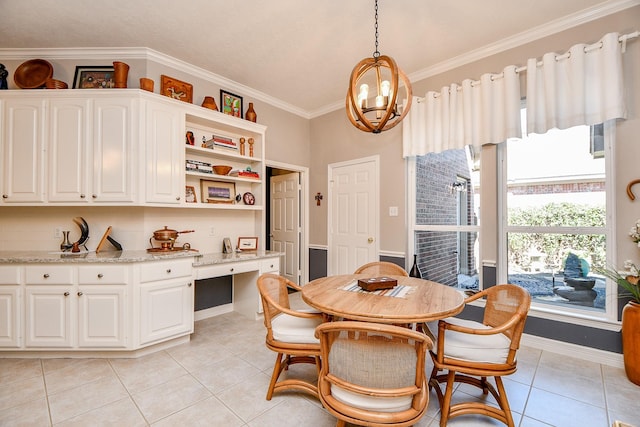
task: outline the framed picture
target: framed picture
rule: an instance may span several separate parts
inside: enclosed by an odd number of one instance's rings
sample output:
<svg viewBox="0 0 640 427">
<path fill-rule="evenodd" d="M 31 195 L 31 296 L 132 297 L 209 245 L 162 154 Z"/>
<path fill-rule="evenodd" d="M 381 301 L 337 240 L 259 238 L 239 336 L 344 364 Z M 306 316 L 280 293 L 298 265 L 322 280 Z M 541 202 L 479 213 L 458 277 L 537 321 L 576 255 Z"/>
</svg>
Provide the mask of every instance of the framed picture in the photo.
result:
<svg viewBox="0 0 640 427">
<path fill-rule="evenodd" d="M 192 103 L 193 97 L 193 86 L 190 84 L 165 75 L 161 75 L 161 94 L 169 97 L 175 99 L 189 103 Z"/>
<path fill-rule="evenodd" d="M 197 203 L 197 199 L 196 192 L 195 188 L 192 186 L 186 186 L 185 189 L 185 199 L 186 203 Z"/>
<path fill-rule="evenodd" d="M 73 89 L 95 89 L 114 88 L 115 86 L 114 73 L 114 66 L 76 66 L 73 85 Z"/>
<path fill-rule="evenodd" d="M 202 202 L 213 203 L 234 203 L 236 195 L 235 187 L 235 183 L 230 182 L 207 180 L 201 180 L 201 198 Z"/>
<path fill-rule="evenodd" d="M 239 237 L 238 240 L 238 244 L 237 246 L 238 250 L 244 251 L 248 251 L 257 250 L 257 246 L 258 238 L 256 237 Z"/>
<path fill-rule="evenodd" d="M 230 238 L 226 237 L 223 240 L 223 253 L 227 254 L 232 253 L 233 253 L 233 249 L 232 247 Z"/>
<path fill-rule="evenodd" d="M 221 111 L 225 114 L 231 115 L 236 117 L 243 118 L 243 98 L 239 96 L 226 91 L 221 89 L 220 92 L 220 97 Z"/>
</svg>

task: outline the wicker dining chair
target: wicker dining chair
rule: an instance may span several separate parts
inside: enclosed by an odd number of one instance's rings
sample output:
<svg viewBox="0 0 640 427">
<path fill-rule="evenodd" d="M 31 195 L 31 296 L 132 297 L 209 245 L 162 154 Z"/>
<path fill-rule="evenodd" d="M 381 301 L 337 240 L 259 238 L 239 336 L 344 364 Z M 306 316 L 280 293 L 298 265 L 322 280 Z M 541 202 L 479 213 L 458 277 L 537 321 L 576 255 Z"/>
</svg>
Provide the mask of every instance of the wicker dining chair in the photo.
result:
<svg viewBox="0 0 640 427">
<path fill-rule="evenodd" d="M 396 264 L 390 262 L 380 261 L 365 264 L 357 268 L 354 274 L 370 274 L 373 276 L 396 275 L 397 276 L 408 276 L 408 274 L 403 268 Z"/>
<path fill-rule="evenodd" d="M 514 423 L 503 383 L 501 377 L 515 373 L 517 364 L 516 355 L 519 346 L 531 300 L 529 293 L 521 287 L 509 283 L 490 287 L 466 299 L 465 304 L 486 297 L 482 323 L 456 318 L 448 318 L 437 322 L 437 330 L 434 326 L 435 322 L 428 325 L 433 335 L 437 337 L 436 343 L 430 353 L 434 365 L 429 382 L 429 387 L 434 387 L 440 403 L 441 413 L 440 426 L 445 427 L 450 418 L 473 413 L 485 415 L 498 420 L 512 427 Z M 455 382 L 468 384 L 482 389 L 483 394 L 491 393 L 498 403 L 499 407 L 476 401 L 451 404 L 453 390 Z M 486 378 L 494 377 L 496 388 Z M 440 387 L 440 383 L 446 383 L 444 394 Z M 440 370 L 447 373 L 439 374 Z"/>
<path fill-rule="evenodd" d="M 363 426 L 407 426 L 415 424 L 424 414 L 428 405 L 429 395 L 425 372 L 426 351 L 432 347 L 432 340 L 424 334 L 404 328 L 385 324 L 351 321 L 335 321 L 321 324 L 315 331 L 320 340 L 322 365 L 318 382 L 319 397 L 324 407 L 338 419 L 336 426 L 343 427 L 347 423 Z"/>
<path fill-rule="evenodd" d="M 294 378 L 288 378 L 278 381 L 281 373 L 292 365 L 298 363 L 308 363 L 315 364 L 318 372 L 320 368 L 320 348 L 319 341 L 315 336 L 315 328 L 324 321 L 322 314 L 317 312 L 299 311 L 291 309 L 288 289 L 301 290 L 298 285 L 279 275 L 266 273 L 260 276 L 257 280 L 257 284 L 262 301 L 264 313 L 264 324 L 267 330 L 265 343 L 268 348 L 277 353 L 276 359 L 266 398 L 270 400 L 275 392 L 286 390 L 298 390 L 317 396 L 317 384 Z"/>
</svg>

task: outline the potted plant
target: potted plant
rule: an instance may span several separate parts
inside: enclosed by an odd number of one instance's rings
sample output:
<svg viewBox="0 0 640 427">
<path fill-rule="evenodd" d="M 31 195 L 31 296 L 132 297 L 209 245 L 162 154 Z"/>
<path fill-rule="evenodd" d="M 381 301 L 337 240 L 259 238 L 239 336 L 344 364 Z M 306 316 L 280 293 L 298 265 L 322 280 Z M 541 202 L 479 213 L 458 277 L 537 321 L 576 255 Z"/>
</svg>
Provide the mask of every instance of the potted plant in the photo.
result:
<svg viewBox="0 0 640 427">
<path fill-rule="evenodd" d="M 622 313 L 622 346 L 625 370 L 626 374 L 630 381 L 637 385 L 640 385 L 640 272 L 638 266 L 632 260 L 626 260 L 623 266 L 624 270 L 618 271 L 611 269 L 605 269 L 601 270 L 602 274 L 615 281 L 624 291 L 620 296 L 628 296 L 631 298 L 624 307 Z M 629 234 L 633 241 L 640 247 L 640 221 L 639 219 L 631 230 Z"/>
</svg>

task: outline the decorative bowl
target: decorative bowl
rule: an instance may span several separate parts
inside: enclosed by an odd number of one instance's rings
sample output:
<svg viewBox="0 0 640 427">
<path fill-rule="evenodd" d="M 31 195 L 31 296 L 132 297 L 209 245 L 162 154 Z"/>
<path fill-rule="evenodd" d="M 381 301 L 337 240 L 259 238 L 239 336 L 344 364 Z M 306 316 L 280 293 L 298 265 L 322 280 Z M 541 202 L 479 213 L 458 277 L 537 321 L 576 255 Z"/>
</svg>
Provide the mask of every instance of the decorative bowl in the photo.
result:
<svg viewBox="0 0 640 427">
<path fill-rule="evenodd" d="M 51 78 L 53 74 L 53 66 L 48 61 L 40 59 L 32 59 L 21 64 L 14 72 L 14 82 L 19 88 L 28 89 L 40 88 L 44 86 L 47 79 Z"/>
<path fill-rule="evenodd" d="M 50 78 L 45 81 L 45 87 L 48 89 L 66 89 L 68 88 L 68 84 L 62 81 L 55 79 Z"/>
<path fill-rule="evenodd" d="M 212 166 L 214 173 L 215 173 L 219 175 L 226 175 L 231 171 L 232 167 L 227 165 L 214 165 Z"/>
</svg>

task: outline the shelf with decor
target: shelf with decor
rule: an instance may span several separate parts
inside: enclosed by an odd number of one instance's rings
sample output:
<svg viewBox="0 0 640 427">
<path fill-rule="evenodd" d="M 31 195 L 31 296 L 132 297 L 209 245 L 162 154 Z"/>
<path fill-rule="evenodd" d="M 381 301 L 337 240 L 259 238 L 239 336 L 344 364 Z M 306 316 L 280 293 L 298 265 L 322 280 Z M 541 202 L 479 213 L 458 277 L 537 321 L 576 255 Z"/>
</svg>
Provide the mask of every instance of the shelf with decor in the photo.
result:
<svg viewBox="0 0 640 427">
<path fill-rule="evenodd" d="M 184 206 L 197 208 L 262 211 L 264 203 L 264 126 L 259 125 L 214 111 L 187 113 L 185 123 L 185 201 Z"/>
</svg>

